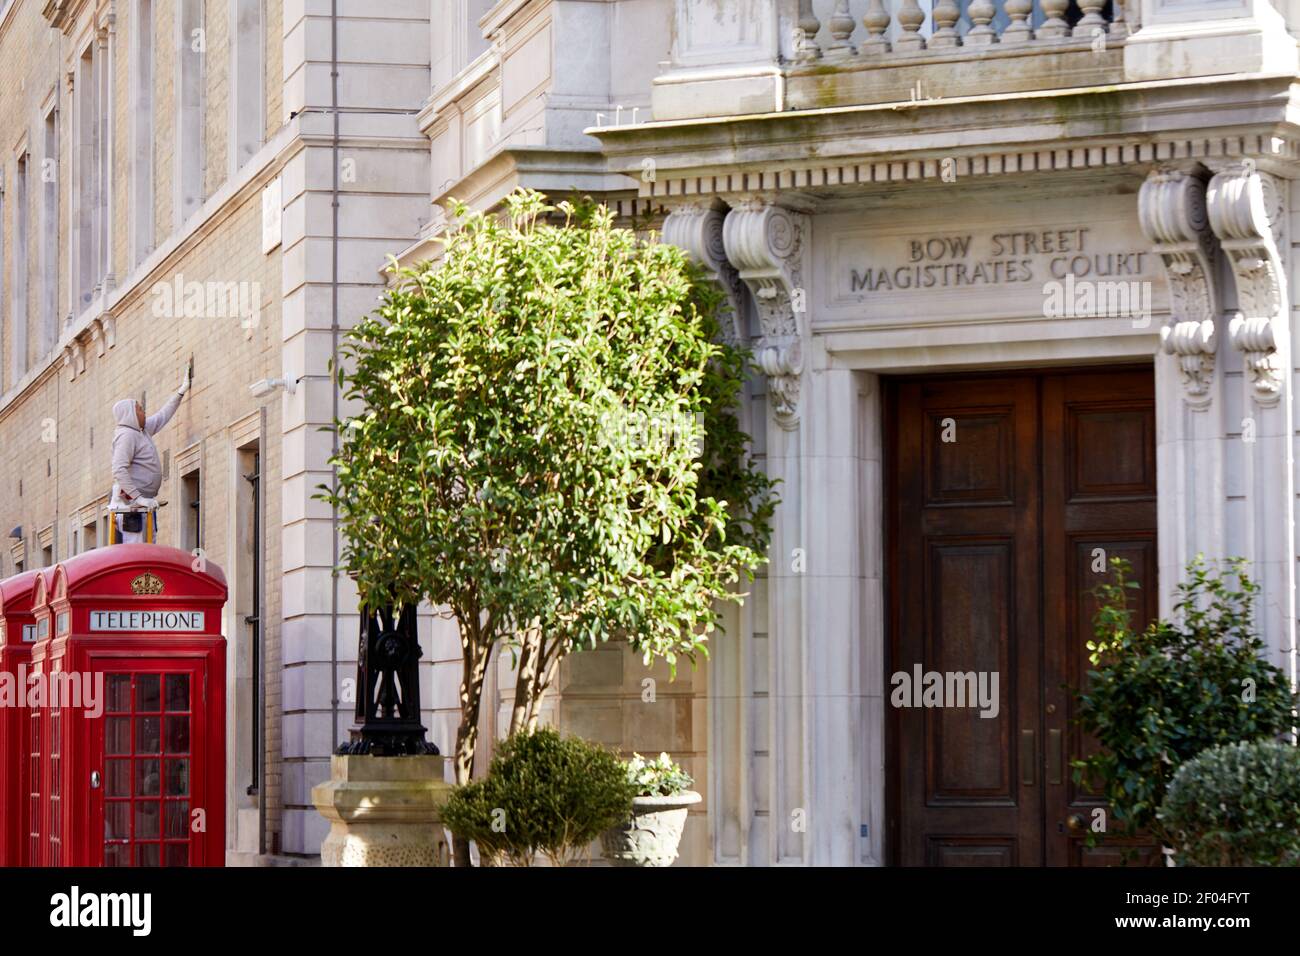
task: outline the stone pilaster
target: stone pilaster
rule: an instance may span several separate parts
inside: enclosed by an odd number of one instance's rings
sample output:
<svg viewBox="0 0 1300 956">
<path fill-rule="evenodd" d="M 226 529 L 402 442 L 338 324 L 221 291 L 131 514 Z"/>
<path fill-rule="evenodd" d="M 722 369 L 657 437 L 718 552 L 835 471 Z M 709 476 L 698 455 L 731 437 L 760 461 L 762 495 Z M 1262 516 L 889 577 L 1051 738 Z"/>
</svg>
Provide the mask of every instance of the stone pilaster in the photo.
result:
<svg viewBox="0 0 1300 956">
<path fill-rule="evenodd" d="M 1230 551 L 1250 558 L 1252 572 L 1261 587 L 1255 618 L 1278 663 L 1294 675 L 1296 651 L 1295 482 L 1293 454 L 1294 424 L 1289 300 L 1282 250 L 1290 248 L 1285 233 L 1285 201 L 1277 182 L 1249 159 L 1222 166 L 1211 181 L 1207 192 L 1209 218 L 1233 276 L 1238 310 L 1229 327 L 1229 337 L 1241 360 L 1242 374 L 1228 429 L 1237 434 L 1228 453 L 1238 457 L 1230 473 L 1237 476 L 1236 500 L 1228 504 L 1241 510 L 1243 520 L 1232 522 L 1234 536 Z"/>
<path fill-rule="evenodd" d="M 1139 220 L 1144 235 L 1163 262 L 1170 293 L 1170 317 L 1161 333 L 1161 353 L 1155 361 L 1157 401 L 1156 442 L 1160 492 L 1158 500 L 1158 566 L 1161 614 L 1172 615 L 1176 585 L 1189 561 L 1199 553 L 1214 557 L 1224 556 L 1225 455 L 1230 452 L 1224 419 L 1223 376 L 1216 373 L 1221 308 L 1218 281 L 1220 257 L 1206 207 L 1207 170 L 1196 164 L 1159 166 L 1150 173 L 1139 194 Z"/>
<path fill-rule="evenodd" d="M 343 700 L 342 680 L 355 677 L 358 625 L 355 587 L 345 575 L 334 581 L 331 508 L 315 498 L 318 486 L 330 484 L 331 425 L 335 411 L 331 366 L 336 308 L 340 335 L 373 309 L 384 287 L 384 258 L 406 248 L 428 210 L 429 144 L 418 128 L 415 113 L 429 96 L 429 4 L 399 0 L 367 11 L 364 20 L 340 10 L 339 147 L 335 152 L 329 5 L 286 8 L 284 19 L 284 109 L 296 134 L 281 174 L 282 234 L 282 376 L 300 382 L 293 395 L 283 395 L 281 449 L 285 469 L 281 486 L 283 714 L 283 852 L 311 855 L 320 849 L 326 823 L 313 807 L 311 787 L 329 778 L 331 754 L 346 735 L 353 703 Z M 348 47 L 378 51 L 373 62 L 359 63 L 345 52 Z M 442 724 L 427 722 L 431 740 L 445 747 L 447 740 Z M 338 181 L 337 240 L 334 234 L 334 184 Z M 340 400 L 337 411 L 345 419 L 352 410 Z M 337 587 L 337 621 L 330 615 Z"/>
</svg>

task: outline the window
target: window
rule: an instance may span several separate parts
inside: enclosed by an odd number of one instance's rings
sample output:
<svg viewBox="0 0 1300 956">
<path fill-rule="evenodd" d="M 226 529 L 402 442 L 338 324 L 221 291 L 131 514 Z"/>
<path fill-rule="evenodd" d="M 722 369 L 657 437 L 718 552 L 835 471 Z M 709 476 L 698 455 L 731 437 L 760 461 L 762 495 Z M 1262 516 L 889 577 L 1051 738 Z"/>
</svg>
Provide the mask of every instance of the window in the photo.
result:
<svg viewBox="0 0 1300 956">
<path fill-rule="evenodd" d="M 204 60 L 206 41 L 203 0 L 177 0 L 175 7 L 177 60 L 176 95 L 177 136 L 175 147 L 174 198 L 174 225 L 177 229 L 201 206 L 203 195 L 203 116 Z"/>
<path fill-rule="evenodd" d="M 200 471 L 196 469 L 180 477 L 180 497 L 181 547 L 191 552 L 202 548 L 201 505 L 201 494 Z"/>
<path fill-rule="evenodd" d="M 28 346 L 28 221 L 29 154 L 25 150 L 17 157 L 15 182 L 12 262 L 13 274 L 11 289 L 12 324 L 11 329 L 12 357 L 12 381 L 17 382 L 27 370 Z"/>
<path fill-rule="evenodd" d="M 108 36 L 101 34 L 97 40 L 95 60 L 96 96 L 96 161 L 98 166 L 96 176 L 95 252 L 96 292 L 106 292 L 112 276 L 112 256 L 111 228 L 114 180 L 111 159 L 113 155 L 113 125 L 110 121 L 114 107 L 114 94 L 110 65 L 113 61 L 113 50 L 108 45 Z"/>
<path fill-rule="evenodd" d="M 247 163 L 262 145 L 265 127 L 265 108 L 264 75 L 265 71 L 264 0 L 230 0 L 233 26 L 231 33 L 231 72 L 233 90 L 229 100 L 231 133 L 230 138 L 231 176 Z"/>
<path fill-rule="evenodd" d="M 98 546 L 97 535 L 98 523 L 94 518 L 83 525 L 81 535 L 81 551 L 93 550 Z"/>
<path fill-rule="evenodd" d="M 245 796 L 257 795 L 261 784 L 262 740 L 265 694 L 261 646 L 264 631 L 262 617 L 263 536 L 261 518 L 261 484 L 259 443 L 252 442 L 237 449 L 238 486 L 236 496 L 233 598 L 238 620 L 243 626 L 237 652 L 242 659 L 237 665 L 237 673 L 250 675 L 238 679 L 235 697 L 236 727 L 240 728 L 235 770 L 238 780 L 248 779 Z"/>
<path fill-rule="evenodd" d="M 86 47 L 79 59 L 74 83 L 74 164 L 76 177 L 73 254 L 76 262 L 75 277 L 75 312 L 79 312 L 92 301 L 99 278 L 98 257 L 99 135 L 98 79 L 95 60 L 95 47 L 93 42 Z"/>
<path fill-rule="evenodd" d="M 4 268 L 5 256 L 5 230 L 3 226 L 5 219 L 6 194 L 3 164 L 0 164 L 0 302 L 2 304 L 5 290 L 5 272 Z M 3 313 L 0 311 L 0 393 L 4 392 L 9 384 L 5 382 L 5 375 L 3 358 L 4 354 L 4 322 Z"/>
<path fill-rule="evenodd" d="M 52 104 L 45 114 L 43 124 L 41 174 L 41 212 L 40 263 L 41 285 L 40 313 L 41 317 L 40 352 L 42 356 L 48 355 L 57 344 L 58 336 L 59 252 L 58 115 L 57 106 Z"/>
<path fill-rule="evenodd" d="M 153 122 L 154 54 L 154 17 L 152 0 L 136 0 L 131 57 L 132 61 L 131 172 L 131 213 L 129 222 L 131 265 L 138 265 L 154 248 L 154 211 L 153 168 L 154 144 Z"/>
</svg>

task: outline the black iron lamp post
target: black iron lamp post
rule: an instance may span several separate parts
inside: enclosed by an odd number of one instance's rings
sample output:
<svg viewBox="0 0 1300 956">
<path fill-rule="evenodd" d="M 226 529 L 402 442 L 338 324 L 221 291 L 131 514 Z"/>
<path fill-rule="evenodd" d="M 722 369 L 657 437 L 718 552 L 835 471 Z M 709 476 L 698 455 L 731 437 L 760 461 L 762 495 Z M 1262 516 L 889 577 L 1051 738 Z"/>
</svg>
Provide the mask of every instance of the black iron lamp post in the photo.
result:
<svg viewBox="0 0 1300 956">
<path fill-rule="evenodd" d="M 416 608 L 408 605 L 394 618 L 392 606 L 376 609 L 362 608 L 359 638 L 355 721 L 349 732 L 350 740 L 339 745 L 338 754 L 386 756 L 417 755 L 438 755 L 438 748 L 426 739 L 426 729 L 420 722 L 419 662 L 422 652 L 418 642 Z"/>
</svg>

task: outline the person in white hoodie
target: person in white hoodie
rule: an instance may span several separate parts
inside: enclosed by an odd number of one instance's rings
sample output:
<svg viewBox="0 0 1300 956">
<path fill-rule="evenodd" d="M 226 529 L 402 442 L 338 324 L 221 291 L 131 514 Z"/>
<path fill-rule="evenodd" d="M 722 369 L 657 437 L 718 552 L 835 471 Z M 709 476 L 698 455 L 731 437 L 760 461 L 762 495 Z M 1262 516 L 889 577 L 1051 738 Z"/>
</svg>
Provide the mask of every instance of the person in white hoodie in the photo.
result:
<svg viewBox="0 0 1300 956">
<path fill-rule="evenodd" d="M 161 487 L 162 475 L 161 462 L 152 437 L 170 421 L 191 384 L 190 370 L 187 366 L 179 389 L 159 411 L 147 418 L 141 404 L 133 399 L 124 399 L 115 403 L 113 409 L 115 428 L 112 446 L 112 471 L 114 480 L 111 504 L 113 509 L 130 507 L 147 510 L 156 530 L 157 495 Z M 124 514 L 115 514 L 119 542 L 138 543 L 145 540 L 143 526 L 137 531 L 124 530 Z"/>
</svg>

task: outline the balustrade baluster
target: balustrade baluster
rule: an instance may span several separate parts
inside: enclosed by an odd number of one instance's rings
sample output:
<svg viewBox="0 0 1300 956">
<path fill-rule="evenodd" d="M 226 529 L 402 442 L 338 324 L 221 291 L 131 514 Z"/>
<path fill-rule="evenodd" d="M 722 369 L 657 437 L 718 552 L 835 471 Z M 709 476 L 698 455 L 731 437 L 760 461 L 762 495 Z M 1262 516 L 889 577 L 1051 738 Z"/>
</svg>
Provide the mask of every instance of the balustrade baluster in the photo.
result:
<svg viewBox="0 0 1300 956">
<path fill-rule="evenodd" d="M 1076 36 L 1092 38 L 1098 29 L 1104 34 L 1107 30 L 1107 22 L 1101 12 L 1105 5 L 1105 0 L 1079 0 L 1079 5 L 1083 12 L 1083 15 L 1076 26 L 1074 32 Z"/>
<path fill-rule="evenodd" d="M 931 48 L 955 47 L 961 43 L 961 39 L 955 27 L 961 15 L 961 10 L 956 0 L 937 0 L 933 8 L 932 17 L 935 28 L 929 42 Z"/>
<path fill-rule="evenodd" d="M 1033 9 L 1033 0 L 1005 0 L 1004 7 L 1010 21 L 1001 36 L 1001 43 L 1016 43 L 1025 42 L 1033 38 L 1033 32 L 1028 21 Z"/>
<path fill-rule="evenodd" d="M 890 47 L 885 34 L 891 22 L 891 17 L 884 4 L 883 0 L 870 0 L 867 10 L 863 18 L 863 22 L 868 34 L 860 46 L 860 51 L 863 55 L 874 54 L 882 54 L 888 52 Z"/>
<path fill-rule="evenodd" d="M 1042 38 L 1057 38 L 1070 36 L 1070 28 L 1064 17 L 1069 7 L 1069 0 L 1042 0 L 1042 8 L 1046 18 L 1043 24 L 1037 29 L 1037 37 Z"/>
<path fill-rule="evenodd" d="M 816 17 L 812 4 L 812 0 L 800 0 L 798 28 L 796 35 L 796 44 L 795 57 L 798 62 L 805 62 L 816 60 L 821 54 L 816 38 L 821 26 L 820 20 Z"/>
<path fill-rule="evenodd" d="M 919 32 L 925 18 L 924 13 L 916 0 L 905 0 L 895 16 L 902 31 L 894 42 L 894 49 L 899 50 L 919 50 L 925 48 L 925 40 Z"/>
<path fill-rule="evenodd" d="M 1113 8 L 1112 21 L 1109 32 L 1112 37 L 1125 37 L 1129 35 L 1131 27 L 1131 22 L 1127 7 L 1130 2 L 1135 0 L 1114 0 Z"/>
<path fill-rule="evenodd" d="M 827 48 L 825 55 L 828 60 L 842 60 L 854 55 L 856 51 L 849 40 L 854 28 L 854 21 L 849 12 L 849 0 L 836 0 L 835 8 L 829 22 L 829 29 L 832 39 Z"/>
<path fill-rule="evenodd" d="M 997 14 L 997 9 L 992 0 L 973 0 L 967 11 L 968 16 L 972 23 L 972 27 L 966 35 L 964 41 L 967 46 L 980 46 L 992 44 L 998 39 L 995 29 L 990 24 Z"/>
</svg>

